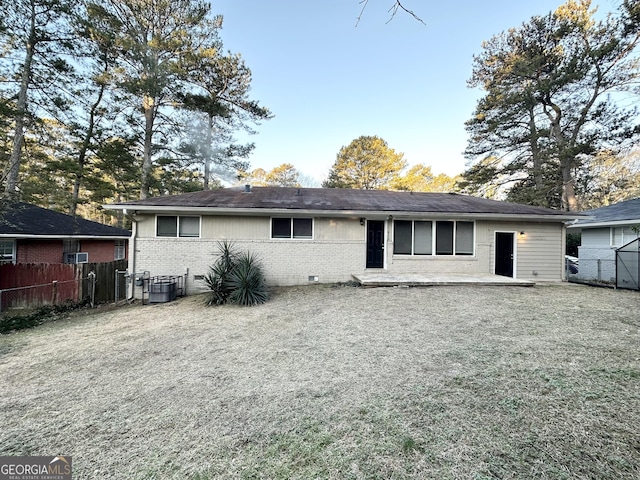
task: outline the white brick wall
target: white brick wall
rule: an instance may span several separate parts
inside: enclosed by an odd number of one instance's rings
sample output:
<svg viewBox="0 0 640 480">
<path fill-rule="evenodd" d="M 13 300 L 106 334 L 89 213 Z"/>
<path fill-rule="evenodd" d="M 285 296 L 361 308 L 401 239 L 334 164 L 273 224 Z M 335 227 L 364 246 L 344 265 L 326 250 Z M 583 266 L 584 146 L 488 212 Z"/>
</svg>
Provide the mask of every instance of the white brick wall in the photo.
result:
<svg viewBox="0 0 640 480">
<path fill-rule="evenodd" d="M 478 274 L 486 274 L 490 273 L 489 259 L 489 250 L 487 244 L 477 245 L 475 256 L 414 256 L 394 255 L 388 267 L 389 273 L 418 273 L 427 275 L 432 274 L 436 275 L 445 274 L 465 274 L 469 275 Z M 392 251 L 393 247 L 392 245 L 389 250 Z"/>
<path fill-rule="evenodd" d="M 187 294 L 206 288 L 204 282 L 194 280 L 194 276 L 205 275 L 217 257 L 217 243 L 224 239 L 231 240 L 238 249 L 254 253 L 261 259 L 268 284 L 273 286 L 307 284 L 310 276 L 318 277 L 318 283 L 344 282 L 352 279 L 352 274 L 364 273 L 366 262 L 366 227 L 361 225 L 358 219 L 315 219 L 315 240 L 270 239 L 265 218 L 254 217 L 255 223 L 245 217 L 236 223 L 232 217 L 203 217 L 203 222 L 207 227 L 202 235 L 210 238 L 156 238 L 154 232 L 155 218 L 149 214 L 139 225 L 137 238 L 129 243 L 136 248 L 130 251 L 130 264 L 133 258 L 135 272 L 149 271 L 151 275 L 186 275 Z M 385 251 L 385 268 L 389 273 L 456 274 L 493 274 L 495 231 L 526 231 L 526 236 L 517 236 L 516 263 L 518 278 L 559 281 L 563 273 L 562 224 L 517 223 L 477 221 L 476 226 L 476 251 L 474 256 L 415 256 L 393 255 L 392 230 L 388 222 Z M 247 236 L 236 237 L 240 233 Z"/>
<path fill-rule="evenodd" d="M 309 283 L 308 276 L 317 276 L 320 283 L 331 283 L 351 280 L 351 274 L 364 271 L 364 245 L 360 242 L 280 241 L 265 240 L 255 241 L 241 241 L 237 240 L 233 242 L 237 250 L 253 252 L 261 259 L 266 279 L 269 285 L 292 285 Z M 203 239 L 147 238 L 137 239 L 136 272 L 149 271 L 151 276 L 164 275 L 185 275 L 188 271 L 187 284 L 187 293 L 192 293 L 204 287 L 203 283 L 194 281 L 194 275 L 205 275 L 217 257 L 217 241 Z"/>
</svg>

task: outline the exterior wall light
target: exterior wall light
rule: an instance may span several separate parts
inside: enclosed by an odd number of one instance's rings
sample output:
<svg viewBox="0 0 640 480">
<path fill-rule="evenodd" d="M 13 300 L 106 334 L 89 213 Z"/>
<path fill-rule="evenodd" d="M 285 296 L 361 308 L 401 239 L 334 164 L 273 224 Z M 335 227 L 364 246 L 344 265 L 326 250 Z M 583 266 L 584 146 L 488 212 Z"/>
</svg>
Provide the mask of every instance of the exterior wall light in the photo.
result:
<svg viewBox="0 0 640 480">
<path fill-rule="evenodd" d="M 365 224 L 365 220 L 367 220 L 363 217 L 361 218 L 360 219 L 360 225 L 364 226 Z"/>
</svg>

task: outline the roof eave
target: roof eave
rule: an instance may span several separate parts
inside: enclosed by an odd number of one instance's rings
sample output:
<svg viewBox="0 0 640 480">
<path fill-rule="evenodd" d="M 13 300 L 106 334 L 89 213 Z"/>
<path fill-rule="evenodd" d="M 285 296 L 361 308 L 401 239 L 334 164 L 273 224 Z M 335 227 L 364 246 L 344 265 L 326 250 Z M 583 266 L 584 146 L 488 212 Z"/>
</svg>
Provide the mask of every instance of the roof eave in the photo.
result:
<svg viewBox="0 0 640 480">
<path fill-rule="evenodd" d="M 575 229 L 590 228 L 595 228 L 617 226 L 635 225 L 640 224 L 640 219 L 632 219 L 630 220 L 614 220 L 608 221 L 576 223 L 567 226 L 567 228 Z"/>
<path fill-rule="evenodd" d="M 470 213 L 458 212 L 450 212 L 379 210 L 331 210 L 282 208 L 278 209 L 253 207 L 249 208 L 210 207 L 204 206 L 160 206 L 111 204 L 103 205 L 105 209 L 121 210 L 130 214 L 142 213 L 157 214 L 176 213 L 202 215 L 202 214 L 251 216 L 266 215 L 289 215 L 325 217 L 363 217 L 368 218 L 391 217 L 414 217 L 418 216 L 433 218 L 457 218 L 491 220 L 528 220 L 554 222 L 564 222 L 582 217 L 574 214 L 557 214 L 551 215 L 529 214 L 507 214 L 487 212 Z"/>
<path fill-rule="evenodd" d="M 57 235 L 35 234 L 22 234 L 0 233 L 0 238 L 23 239 L 71 239 L 84 239 L 113 240 L 130 239 L 131 235 L 126 236 L 124 235 L 117 236 L 113 235 L 102 236 L 98 235 Z"/>
</svg>

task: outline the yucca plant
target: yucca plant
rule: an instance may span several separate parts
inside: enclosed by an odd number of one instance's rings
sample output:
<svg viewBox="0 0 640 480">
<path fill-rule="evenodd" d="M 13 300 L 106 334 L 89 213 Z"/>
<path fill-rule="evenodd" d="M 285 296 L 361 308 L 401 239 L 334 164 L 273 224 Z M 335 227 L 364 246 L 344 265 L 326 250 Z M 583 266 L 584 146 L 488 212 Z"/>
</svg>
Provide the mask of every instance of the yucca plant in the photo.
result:
<svg viewBox="0 0 640 480">
<path fill-rule="evenodd" d="M 215 263 L 210 267 L 210 271 L 205 277 L 205 281 L 211 292 L 206 301 L 206 305 L 221 305 L 227 303 L 250 306 L 266 302 L 268 295 L 261 266 L 257 257 L 249 252 L 239 253 L 235 250 L 233 243 L 226 241 L 218 242 L 218 257 Z"/>
<path fill-rule="evenodd" d="M 232 292 L 232 288 L 229 284 L 229 279 L 237 261 L 238 254 L 235 250 L 232 243 L 225 240 L 217 243 L 218 257 L 214 264 L 210 267 L 210 271 L 206 274 L 204 279 L 211 292 L 206 301 L 206 305 L 219 305 L 227 303 L 228 299 Z"/>
<path fill-rule="evenodd" d="M 249 252 L 243 252 L 236 258 L 237 262 L 229 277 L 229 284 L 232 290 L 229 300 L 232 303 L 240 305 L 249 306 L 265 303 L 268 299 L 268 295 L 263 273 L 259 260 L 255 255 Z"/>
</svg>

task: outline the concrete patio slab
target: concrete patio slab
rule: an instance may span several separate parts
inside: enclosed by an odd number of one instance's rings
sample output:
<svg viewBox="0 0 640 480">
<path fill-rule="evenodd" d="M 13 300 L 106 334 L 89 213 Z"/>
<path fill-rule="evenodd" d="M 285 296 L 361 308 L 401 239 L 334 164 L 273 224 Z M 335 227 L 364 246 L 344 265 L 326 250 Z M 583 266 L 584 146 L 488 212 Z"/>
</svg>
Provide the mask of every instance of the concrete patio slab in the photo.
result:
<svg viewBox="0 0 640 480">
<path fill-rule="evenodd" d="M 495 275 L 437 275 L 413 274 L 394 274 L 378 272 L 368 272 L 360 274 L 352 274 L 353 278 L 359 282 L 365 287 L 413 286 L 441 286 L 464 285 L 509 286 L 534 286 L 536 282 Z"/>
</svg>

